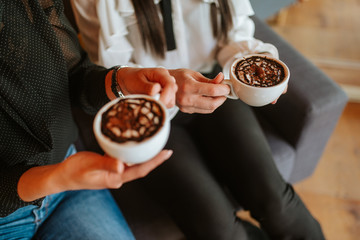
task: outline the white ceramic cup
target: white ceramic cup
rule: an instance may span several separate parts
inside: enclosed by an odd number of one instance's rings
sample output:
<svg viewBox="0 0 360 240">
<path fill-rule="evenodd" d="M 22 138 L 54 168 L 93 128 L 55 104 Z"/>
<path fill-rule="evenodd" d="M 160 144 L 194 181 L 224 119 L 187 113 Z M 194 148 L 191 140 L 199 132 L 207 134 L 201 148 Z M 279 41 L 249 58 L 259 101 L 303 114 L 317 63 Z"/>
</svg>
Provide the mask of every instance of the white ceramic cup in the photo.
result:
<svg viewBox="0 0 360 240">
<path fill-rule="evenodd" d="M 239 99 L 251 106 L 260 107 L 268 104 L 274 101 L 279 98 L 287 86 L 290 76 L 290 71 L 285 63 L 278 59 L 262 55 L 256 54 L 252 54 L 239 58 L 235 59 L 232 63 L 229 70 L 229 79 L 226 79 L 222 82 L 230 86 L 231 90 L 230 94 L 226 97 L 233 99 Z M 267 87 L 258 87 L 249 85 L 243 82 L 238 79 L 235 73 L 235 69 L 238 62 L 245 60 L 243 59 L 253 56 L 258 56 L 265 57 L 280 64 L 284 70 L 284 79 L 279 83 L 273 86 Z"/>
<path fill-rule="evenodd" d="M 124 98 L 139 98 L 146 99 L 150 101 L 155 101 L 161 108 L 164 115 L 162 126 L 151 136 L 139 142 L 131 141 L 120 143 L 113 141 L 102 133 L 101 128 L 102 115 L 112 106 L 117 103 L 121 99 L 115 99 L 109 102 L 102 107 L 98 112 L 95 117 L 93 124 L 93 128 L 95 136 L 100 146 L 104 151 L 105 153 L 114 158 L 116 158 L 128 164 L 135 164 L 142 163 L 149 160 L 157 155 L 164 147 L 168 139 L 170 131 L 170 121 L 169 114 L 166 108 L 161 102 L 154 98 L 150 96 L 146 95 L 128 95 Z"/>
</svg>

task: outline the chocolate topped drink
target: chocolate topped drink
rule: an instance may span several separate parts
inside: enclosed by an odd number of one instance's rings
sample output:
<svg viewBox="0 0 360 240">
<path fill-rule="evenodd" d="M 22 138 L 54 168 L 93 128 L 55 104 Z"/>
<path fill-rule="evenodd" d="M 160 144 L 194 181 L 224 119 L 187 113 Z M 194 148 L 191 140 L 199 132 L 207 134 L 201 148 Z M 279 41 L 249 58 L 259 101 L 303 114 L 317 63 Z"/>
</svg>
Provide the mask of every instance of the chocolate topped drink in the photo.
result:
<svg viewBox="0 0 360 240">
<path fill-rule="evenodd" d="M 268 87 L 276 85 L 284 79 L 285 75 L 283 66 L 279 64 L 279 63 L 264 56 L 250 56 L 252 57 L 245 58 L 237 63 L 234 70 L 237 79 L 246 84 L 251 86 L 260 87 Z"/>
<path fill-rule="evenodd" d="M 120 100 L 103 113 L 101 121 L 101 132 L 115 142 L 122 143 L 130 141 L 134 141 L 139 142 L 154 135 L 164 124 L 164 113 L 160 105 L 156 101 L 144 98 L 126 98 Z"/>
</svg>

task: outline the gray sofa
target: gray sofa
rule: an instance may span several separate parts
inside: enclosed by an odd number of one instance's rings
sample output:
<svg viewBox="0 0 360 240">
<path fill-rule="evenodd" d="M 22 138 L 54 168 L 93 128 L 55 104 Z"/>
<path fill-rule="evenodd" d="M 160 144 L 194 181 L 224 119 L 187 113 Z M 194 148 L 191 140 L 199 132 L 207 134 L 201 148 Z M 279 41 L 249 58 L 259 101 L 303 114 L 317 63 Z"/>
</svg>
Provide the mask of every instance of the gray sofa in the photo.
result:
<svg viewBox="0 0 360 240">
<path fill-rule="evenodd" d="M 294 183 L 304 179 L 311 175 L 316 167 L 328 140 L 347 102 L 347 97 L 340 87 L 276 33 L 264 22 L 257 17 L 253 17 L 256 27 L 255 37 L 263 41 L 272 43 L 279 49 L 280 57 L 289 67 L 291 75 L 287 94 L 283 95 L 275 105 L 256 108 L 256 112 L 265 132 L 272 150 L 276 164 L 283 177 L 290 182 Z M 135 181 L 126 184 L 121 188 L 112 192 L 129 223 L 137 239 L 142 240 L 172 240 L 185 239 L 184 235 L 162 208 L 150 199 Z M 74 109 L 74 116 L 80 128 L 80 136 L 77 145 L 78 150 L 89 150 L 102 152 L 95 140 L 91 129 L 92 117 L 85 114 L 78 109 Z M 255 11 L 259 11 L 255 6 Z"/>
<path fill-rule="evenodd" d="M 280 57 L 289 67 L 291 74 L 291 79 L 289 83 L 288 93 L 282 96 L 276 105 L 257 109 L 260 115 L 272 129 L 268 135 L 270 144 L 275 155 L 276 144 L 272 143 L 271 139 L 276 139 L 284 144 L 288 144 L 294 151 L 294 161 L 287 171 L 281 167 L 280 155 L 277 164 L 284 177 L 292 183 L 297 182 L 311 175 L 313 172 L 329 138 L 332 133 L 339 118 L 346 104 L 348 99 L 344 91 L 331 79 L 277 34 L 263 22 L 259 20 L 255 17 L 256 30 L 255 37 L 266 42 L 272 43 L 279 49 Z"/>
</svg>

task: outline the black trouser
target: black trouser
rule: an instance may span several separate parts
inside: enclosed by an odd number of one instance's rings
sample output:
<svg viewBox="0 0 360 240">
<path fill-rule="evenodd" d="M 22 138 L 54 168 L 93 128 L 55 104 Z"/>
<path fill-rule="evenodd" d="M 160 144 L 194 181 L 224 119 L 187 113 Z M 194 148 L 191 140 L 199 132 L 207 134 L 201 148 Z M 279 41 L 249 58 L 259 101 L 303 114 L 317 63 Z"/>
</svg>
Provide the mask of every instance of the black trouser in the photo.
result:
<svg viewBox="0 0 360 240">
<path fill-rule="evenodd" d="M 251 108 L 238 100 L 228 100 L 212 114 L 187 114 L 179 113 L 172 121 L 172 128 L 167 147 L 174 150 L 173 156 L 141 181 L 143 185 L 153 197 L 158 200 L 174 219 L 189 239 L 202 240 L 221 240 L 246 239 L 242 225 L 235 215 L 237 204 L 250 211 L 253 217 L 259 221 L 262 227 L 271 239 L 312 239 L 317 240 L 324 239 L 320 226 L 317 221 L 313 218 L 291 186 L 283 180 L 274 163 L 271 152 L 265 137 Z"/>
</svg>

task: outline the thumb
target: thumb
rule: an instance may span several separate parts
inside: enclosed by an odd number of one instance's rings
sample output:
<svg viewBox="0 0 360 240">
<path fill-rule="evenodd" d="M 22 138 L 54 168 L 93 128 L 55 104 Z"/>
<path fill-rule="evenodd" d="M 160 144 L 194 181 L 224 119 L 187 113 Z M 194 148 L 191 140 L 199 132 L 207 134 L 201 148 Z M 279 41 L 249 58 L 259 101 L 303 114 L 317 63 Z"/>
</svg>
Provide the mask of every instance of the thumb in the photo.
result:
<svg viewBox="0 0 360 240">
<path fill-rule="evenodd" d="M 218 84 L 216 83 L 221 83 L 224 79 L 224 74 L 221 72 L 219 72 L 215 78 L 214 78 L 212 82 Z"/>
<path fill-rule="evenodd" d="M 212 79 L 206 78 L 206 77 L 202 75 L 203 77 L 199 79 L 198 80 L 198 81 L 206 83 L 211 83 L 216 84 L 221 83 L 224 79 L 224 74 L 221 72 L 219 72 L 216 77 Z"/>
</svg>

